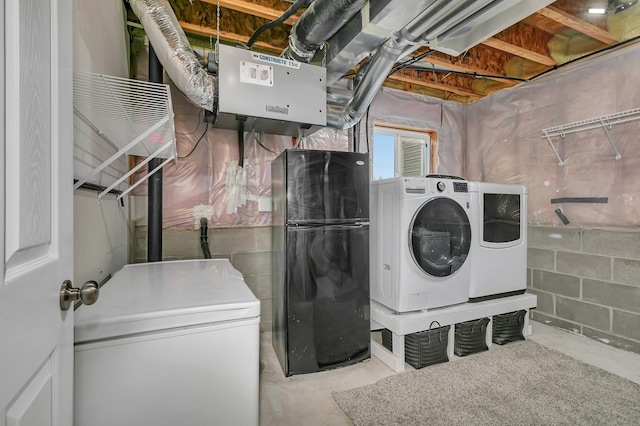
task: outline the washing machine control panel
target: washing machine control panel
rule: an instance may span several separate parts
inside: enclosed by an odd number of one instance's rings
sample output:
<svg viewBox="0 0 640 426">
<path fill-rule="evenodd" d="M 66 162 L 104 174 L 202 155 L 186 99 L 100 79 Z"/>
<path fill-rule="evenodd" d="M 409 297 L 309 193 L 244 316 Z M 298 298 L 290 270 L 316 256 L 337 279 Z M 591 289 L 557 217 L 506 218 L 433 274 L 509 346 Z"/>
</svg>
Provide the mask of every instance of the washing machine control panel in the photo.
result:
<svg viewBox="0 0 640 426">
<path fill-rule="evenodd" d="M 459 192 L 468 193 L 468 187 L 467 182 L 453 182 L 453 186 L 454 192 Z"/>
<path fill-rule="evenodd" d="M 469 192 L 468 187 L 468 183 L 464 181 L 445 180 L 440 178 L 440 175 L 438 178 L 426 177 L 427 178 L 417 177 L 405 177 L 401 179 L 401 186 L 406 194 L 411 197 L 431 194 L 451 195 L 458 194 L 467 196 Z"/>
<path fill-rule="evenodd" d="M 453 192 L 456 193 L 468 193 L 468 187 L 466 182 L 454 182 L 456 181 L 452 182 L 453 186 Z M 447 187 L 447 184 L 443 181 L 438 181 L 436 185 L 436 187 L 437 191 L 441 193 L 445 191 Z"/>
</svg>

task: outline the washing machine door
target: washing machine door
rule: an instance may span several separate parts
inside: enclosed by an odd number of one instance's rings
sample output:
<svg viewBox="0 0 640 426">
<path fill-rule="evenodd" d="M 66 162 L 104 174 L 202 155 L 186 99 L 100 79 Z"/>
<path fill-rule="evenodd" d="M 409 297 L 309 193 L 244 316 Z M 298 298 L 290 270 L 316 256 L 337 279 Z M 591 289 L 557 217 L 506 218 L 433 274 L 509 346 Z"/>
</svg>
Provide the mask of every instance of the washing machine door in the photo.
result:
<svg viewBox="0 0 640 426">
<path fill-rule="evenodd" d="M 436 277 L 446 277 L 454 274 L 467 260 L 471 244 L 471 228 L 469 218 L 462 206 L 451 198 L 439 197 L 428 200 L 418 209 L 411 222 L 410 229 L 409 247 L 416 265 L 428 275 Z"/>
</svg>

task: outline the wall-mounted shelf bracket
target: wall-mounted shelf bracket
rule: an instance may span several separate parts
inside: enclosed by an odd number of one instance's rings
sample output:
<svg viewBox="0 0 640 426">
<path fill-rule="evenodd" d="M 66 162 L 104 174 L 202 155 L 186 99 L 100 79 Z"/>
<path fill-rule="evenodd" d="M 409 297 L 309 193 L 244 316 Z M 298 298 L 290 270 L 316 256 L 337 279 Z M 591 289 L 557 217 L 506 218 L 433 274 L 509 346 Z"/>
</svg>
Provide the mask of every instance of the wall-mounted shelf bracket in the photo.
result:
<svg viewBox="0 0 640 426">
<path fill-rule="evenodd" d="M 559 166 L 563 166 L 565 164 L 564 163 L 557 150 L 553 144 L 549 135 L 546 130 L 547 129 L 543 129 L 542 131 L 556 157 L 557 157 Z"/>
<path fill-rule="evenodd" d="M 168 85 L 82 72 L 74 72 L 74 113 L 93 128 L 99 136 L 106 140 L 117 151 L 81 179 L 74 184 L 75 190 L 93 178 L 119 158 L 125 155 L 135 155 L 147 157 L 142 162 L 111 184 L 98 194 L 98 200 L 125 181 L 154 158 L 165 158 L 162 163 L 119 194 L 117 200 L 123 197 L 154 173 L 172 160 L 177 161 L 174 120 L 170 90 Z"/>
<path fill-rule="evenodd" d="M 622 158 L 620 153 L 617 148 L 613 139 L 609 131 L 611 125 L 607 124 L 604 120 L 601 120 L 601 122 L 602 128 L 610 143 L 615 153 L 615 158 L 616 160 L 620 160 Z"/>
<path fill-rule="evenodd" d="M 622 156 L 617 147 L 614 139 L 609 130 L 615 125 L 633 121 L 640 120 L 640 108 L 629 110 L 601 116 L 585 120 L 565 124 L 540 130 L 549 144 L 558 160 L 561 167 L 564 163 L 552 141 L 551 138 L 559 136 L 564 140 L 567 134 L 575 133 L 593 129 L 602 128 L 615 154 L 615 159 L 620 160 Z"/>
</svg>

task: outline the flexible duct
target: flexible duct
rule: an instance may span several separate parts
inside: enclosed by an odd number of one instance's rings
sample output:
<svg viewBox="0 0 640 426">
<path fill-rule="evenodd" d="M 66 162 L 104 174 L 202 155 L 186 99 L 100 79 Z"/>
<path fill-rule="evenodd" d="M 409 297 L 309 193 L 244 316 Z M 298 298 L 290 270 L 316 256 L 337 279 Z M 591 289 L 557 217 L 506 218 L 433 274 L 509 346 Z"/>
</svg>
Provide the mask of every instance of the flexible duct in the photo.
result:
<svg viewBox="0 0 640 426">
<path fill-rule="evenodd" d="M 292 59 L 302 62 L 310 62 L 318 49 L 359 11 L 367 0 L 315 0 L 303 14 L 300 19 L 292 28 L 289 41 L 288 56 Z"/>
<path fill-rule="evenodd" d="M 135 14 L 139 18 L 160 62 L 173 82 L 187 97 L 194 104 L 210 111 L 214 109 L 214 78 L 207 73 L 200 63 L 177 19 L 169 3 L 165 0 L 129 0 L 130 4 Z"/>
<path fill-rule="evenodd" d="M 208 219 L 203 217 L 200 220 L 200 243 L 203 253 L 204 259 L 212 259 L 208 239 Z"/>
<path fill-rule="evenodd" d="M 369 61 L 368 66 L 357 87 L 352 98 L 347 103 L 342 111 L 336 113 L 335 109 L 329 110 L 327 114 L 327 126 L 339 129 L 350 128 L 360 120 L 396 62 L 408 52 L 417 43 L 421 42 L 424 33 L 437 26 L 443 31 L 447 30 L 485 6 L 487 1 L 468 0 L 463 1 L 438 0 L 433 3 L 401 30 L 395 33 L 381 45 L 377 49 Z"/>
</svg>

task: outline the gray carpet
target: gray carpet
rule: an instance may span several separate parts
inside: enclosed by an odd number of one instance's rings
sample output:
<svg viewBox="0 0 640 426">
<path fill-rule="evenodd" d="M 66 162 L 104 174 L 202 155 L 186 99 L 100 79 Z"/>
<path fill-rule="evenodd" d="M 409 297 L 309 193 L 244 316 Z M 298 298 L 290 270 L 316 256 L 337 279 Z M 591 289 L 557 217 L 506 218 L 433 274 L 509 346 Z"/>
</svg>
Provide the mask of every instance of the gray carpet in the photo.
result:
<svg viewBox="0 0 640 426">
<path fill-rule="evenodd" d="M 475 354 L 450 362 L 426 367 L 422 369 L 388 377 L 374 384 L 343 392 L 334 392 L 333 397 L 355 425 L 592 425 L 640 425 L 640 385 L 579 361 L 530 341 L 520 341 L 501 346 L 494 345 L 490 351 Z"/>
</svg>

